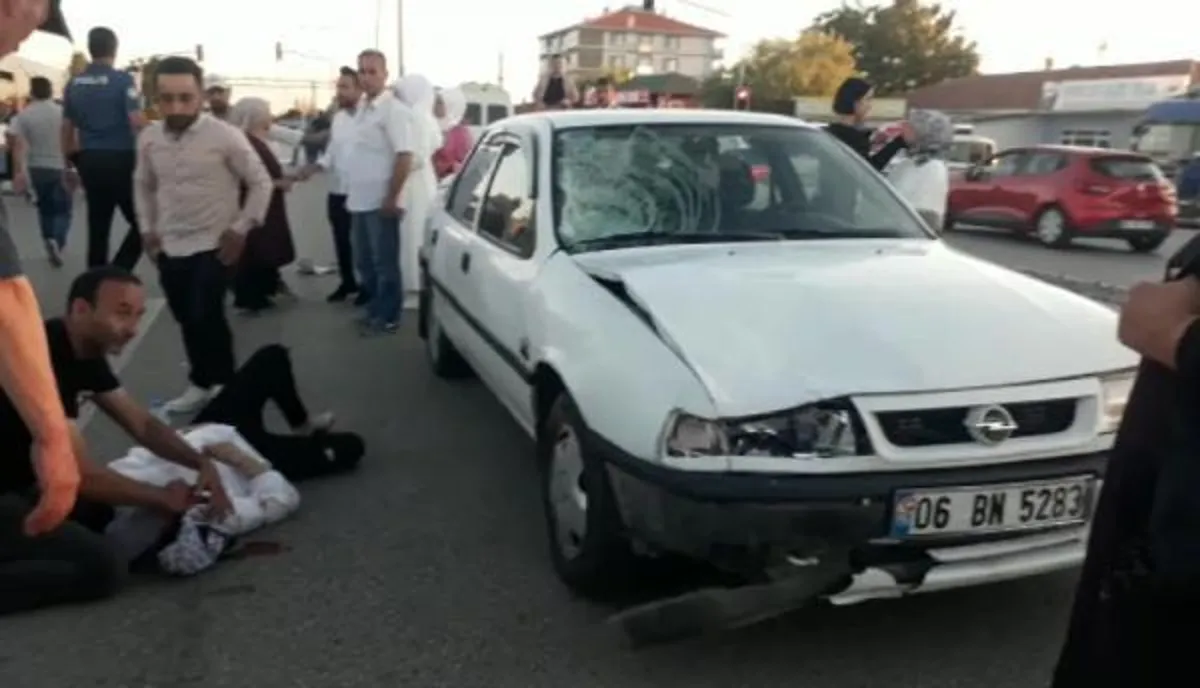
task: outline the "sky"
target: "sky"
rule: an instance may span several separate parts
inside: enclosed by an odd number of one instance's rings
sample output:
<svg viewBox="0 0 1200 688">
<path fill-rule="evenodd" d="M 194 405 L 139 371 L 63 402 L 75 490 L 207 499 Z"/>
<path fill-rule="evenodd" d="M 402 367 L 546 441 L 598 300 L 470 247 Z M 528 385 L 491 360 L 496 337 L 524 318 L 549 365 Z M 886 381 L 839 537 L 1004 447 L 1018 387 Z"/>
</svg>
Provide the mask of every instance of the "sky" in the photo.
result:
<svg viewBox="0 0 1200 688">
<path fill-rule="evenodd" d="M 206 70 L 236 80 L 244 77 L 329 82 L 338 64 L 350 63 L 359 50 L 378 45 L 394 60 L 397 53 L 397 10 L 403 1 L 405 71 L 422 73 L 441 86 L 469 81 L 496 82 L 503 61 L 504 84 L 518 102 L 532 89 L 539 69 L 537 36 L 620 7 L 625 2 L 600 0 L 342 0 L 330 3 L 287 0 L 205 0 L 201 3 L 179 3 L 161 0 L 63 0 L 69 25 L 82 44 L 88 28 L 106 24 L 121 36 L 121 60 L 160 53 L 191 52 L 196 44 L 203 44 Z M 1096 3 L 1072 0 L 943 0 L 942 5 L 957 11 L 962 32 L 979 44 L 985 73 L 1040 69 L 1048 56 L 1059 66 L 1156 61 L 1197 57 L 1195 25 L 1182 20 L 1189 5 L 1182 0 L 1139 0 L 1137 30 L 1129 32 L 1130 12 L 1096 10 Z M 775 0 L 658 0 L 659 10 L 675 18 L 726 33 L 725 55 L 735 59 L 758 39 L 780 37 L 782 27 L 804 28 L 819 12 L 839 6 L 841 0 L 814 0 L 804 3 Z M 41 62 L 66 65 L 72 48 L 64 40 L 37 34 L 22 47 L 21 55 Z M 286 51 L 283 61 L 275 62 L 274 46 L 278 40 Z"/>
</svg>

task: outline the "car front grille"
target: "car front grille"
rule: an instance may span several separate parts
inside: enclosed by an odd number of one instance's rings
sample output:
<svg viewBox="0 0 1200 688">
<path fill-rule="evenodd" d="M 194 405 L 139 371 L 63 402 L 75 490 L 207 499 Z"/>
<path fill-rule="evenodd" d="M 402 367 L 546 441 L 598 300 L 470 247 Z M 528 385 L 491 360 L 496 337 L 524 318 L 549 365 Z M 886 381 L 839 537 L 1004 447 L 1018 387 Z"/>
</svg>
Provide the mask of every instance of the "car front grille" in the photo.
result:
<svg viewBox="0 0 1200 688">
<path fill-rule="evenodd" d="M 876 416 L 885 436 L 889 442 L 898 447 L 916 447 L 975 443 L 964 424 L 971 407 L 948 407 L 942 408 L 878 412 Z M 1031 437 L 1065 432 L 1074 424 L 1077 407 L 1077 399 L 1058 399 L 1045 401 L 1011 403 L 1002 405 L 1012 416 L 1017 427 L 1010 438 Z"/>
</svg>

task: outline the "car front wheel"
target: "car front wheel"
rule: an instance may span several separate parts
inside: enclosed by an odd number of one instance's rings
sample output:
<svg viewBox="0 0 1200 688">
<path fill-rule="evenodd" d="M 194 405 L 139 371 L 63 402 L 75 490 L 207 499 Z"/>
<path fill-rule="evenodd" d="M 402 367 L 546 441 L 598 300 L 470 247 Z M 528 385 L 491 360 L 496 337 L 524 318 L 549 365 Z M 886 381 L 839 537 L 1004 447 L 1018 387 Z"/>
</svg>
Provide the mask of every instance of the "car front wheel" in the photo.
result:
<svg viewBox="0 0 1200 688">
<path fill-rule="evenodd" d="M 634 558 L 622 524 L 617 503 L 604 465 L 589 448 L 587 434 L 576 406 L 568 394 L 564 393 L 558 397 L 540 428 L 538 438 L 538 450 L 542 479 L 543 504 L 553 566 L 560 579 L 575 592 L 592 599 L 602 599 L 623 589 L 630 576 Z"/>
</svg>

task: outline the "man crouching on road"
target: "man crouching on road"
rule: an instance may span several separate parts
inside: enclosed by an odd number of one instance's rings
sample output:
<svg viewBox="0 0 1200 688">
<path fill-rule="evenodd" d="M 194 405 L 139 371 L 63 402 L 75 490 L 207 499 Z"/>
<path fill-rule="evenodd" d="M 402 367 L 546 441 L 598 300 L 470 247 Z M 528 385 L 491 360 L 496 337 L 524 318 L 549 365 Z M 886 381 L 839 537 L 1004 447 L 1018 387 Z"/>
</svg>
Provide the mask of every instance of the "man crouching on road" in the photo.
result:
<svg viewBox="0 0 1200 688">
<path fill-rule="evenodd" d="M 114 506 L 139 506 L 162 512 L 165 526 L 195 503 L 195 493 L 208 492 L 215 515 L 229 513 L 230 504 L 214 465 L 122 389 L 105 357 L 119 353 L 134 337 L 145 308 L 145 292 L 139 279 L 121 268 L 106 266 L 91 269 L 77 277 L 70 287 L 66 316 L 45 321 L 51 361 L 67 418 L 76 420 L 82 399 L 92 401 L 139 444 L 162 458 L 199 472 L 195 491 L 184 483 L 160 487 L 137 482 L 99 464 L 91 456 L 79 428 L 72 422 L 71 439 L 80 468 L 80 498 L 68 523 L 49 534 L 31 538 L 18 531 L 0 531 L 0 614 L 71 602 L 82 602 L 109 596 L 117 590 L 128 562 L 121 560 L 103 534 L 112 518 Z M 35 474 L 28 461 L 0 464 L 0 510 L 16 509 L 24 513 L 31 507 L 23 498 L 36 490 Z M 28 454 L 32 435 L 6 395 L 0 398 L 0 444 L 7 452 Z M 20 518 L 0 519 L 0 523 L 20 523 Z"/>
</svg>

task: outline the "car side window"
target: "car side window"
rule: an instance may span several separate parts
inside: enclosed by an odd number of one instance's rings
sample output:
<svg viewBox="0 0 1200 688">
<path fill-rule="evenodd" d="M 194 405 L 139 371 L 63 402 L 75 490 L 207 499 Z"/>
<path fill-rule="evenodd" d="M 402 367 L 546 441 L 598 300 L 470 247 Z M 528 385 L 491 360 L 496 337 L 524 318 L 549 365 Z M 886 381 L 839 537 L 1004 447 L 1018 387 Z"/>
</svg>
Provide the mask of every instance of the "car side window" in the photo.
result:
<svg viewBox="0 0 1200 688">
<path fill-rule="evenodd" d="M 503 247 L 523 257 L 532 255 L 535 245 L 534 216 L 534 201 L 529 195 L 531 180 L 531 170 L 525 151 L 515 144 L 505 144 L 482 206 L 479 222 L 479 235 L 489 237 Z"/>
<path fill-rule="evenodd" d="M 474 226 L 493 164 L 499 153 L 498 148 L 485 142 L 477 147 L 458 175 L 451 190 L 447 204 L 447 213 L 469 227 Z"/>
<path fill-rule="evenodd" d="M 1027 157 L 1025 154 L 1016 152 L 999 154 L 994 158 L 991 172 L 991 176 L 995 177 L 1010 176 L 1017 174 L 1020 170 L 1024 161 Z"/>
<path fill-rule="evenodd" d="M 1021 173 L 1028 176 L 1038 176 L 1052 174 L 1065 166 L 1065 157 L 1058 153 L 1045 152 L 1033 154 Z"/>
</svg>

